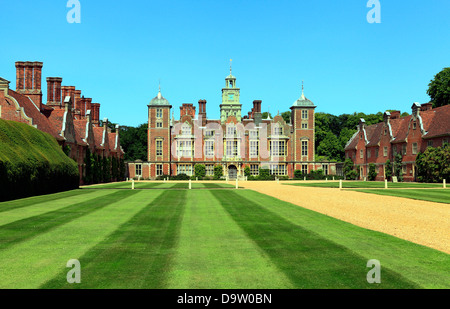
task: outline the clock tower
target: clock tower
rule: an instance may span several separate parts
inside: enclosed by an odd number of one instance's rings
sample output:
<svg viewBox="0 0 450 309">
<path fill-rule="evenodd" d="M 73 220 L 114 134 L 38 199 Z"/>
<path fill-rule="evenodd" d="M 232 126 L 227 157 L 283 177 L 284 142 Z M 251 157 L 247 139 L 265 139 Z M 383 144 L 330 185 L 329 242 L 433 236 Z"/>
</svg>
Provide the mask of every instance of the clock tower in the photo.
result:
<svg viewBox="0 0 450 309">
<path fill-rule="evenodd" d="M 237 121 L 241 122 L 241 109 L 242 105 L 240 103 L 240 89 L 236 85 L 236 78 L 232 74 L 231 64 L 230 66 L 230 75 L 225 78 L 226 83 L 225 88 L 222 89 L 222 104 L 220 105 L 221 111 L 221 123 L 225 123 L 229 116 L 236 116 Z"/>
</svg>

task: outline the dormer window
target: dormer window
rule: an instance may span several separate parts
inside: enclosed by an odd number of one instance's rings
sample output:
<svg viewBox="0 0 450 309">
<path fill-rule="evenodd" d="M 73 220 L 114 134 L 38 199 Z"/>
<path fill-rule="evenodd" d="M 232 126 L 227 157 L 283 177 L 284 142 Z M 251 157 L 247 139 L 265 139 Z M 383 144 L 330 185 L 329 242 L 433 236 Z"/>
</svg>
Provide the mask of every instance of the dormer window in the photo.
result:
<svg viewBox="0 0 450 309">
<path fill-rule="evenodd" d="M 275 136 L 279 136 L 283 135 L 283 129 L 280 125 L 276 125 L 274 128 L 274 134 Z"/>
<path fill-rule="evenodd" d="M 192 131 L 191 130 L 191 126 L 190 128 L 189 124 L 183 124 L 182 129 L 182 135 L 191 135 Z"/>
</svg>

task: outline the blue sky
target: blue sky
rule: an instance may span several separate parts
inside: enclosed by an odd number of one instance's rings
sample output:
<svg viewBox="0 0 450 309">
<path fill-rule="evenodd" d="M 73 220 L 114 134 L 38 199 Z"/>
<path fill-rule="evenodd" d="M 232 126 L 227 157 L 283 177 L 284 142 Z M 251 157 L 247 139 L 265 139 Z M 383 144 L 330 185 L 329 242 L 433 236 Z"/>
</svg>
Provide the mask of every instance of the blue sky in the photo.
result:
<svg viewBox="0 0 450 309">
<path fill-rule="evenodd" d="M 177 118 L 181 103 L 193 103 L 198 107 L 198 99 L 206 99 L 208 118 L 218 119 L 224 80 L 229 73 L 229 60 L 233 58 L 233 73 L 241 90 L 241 102 L 244 115 L 251 109 L 253 100 L 262 100 L 262 109 L 274 113 L 286 111 L 301 94 L 301 82 L 305 81 L 305 95 L 317 105 L 316 111 L 337 114 L 358 112 L 373 113 L 391 108 L 409 112 L 413 102 L 428 103 L 427 86 L 434 75 L 450 64 L 450 0 L 381 0 L 381 24 L 367 23 L 367 0 L 294 0 L 263 0 L 229 1 L 201 0 L 127 1 L 81 0 L 81 24 L 69 24 L 65 18 L 70 9 L 66 7 L 67 0 L 15 1 L 1 0 L 0 25 L 2 32 L 2 46 L 0 50 L 0 76 L 11 81 L 11 88 L 15 89 L 15 61 L 43 61 L 43 99 L 46 101 L 46 76 L 63 77 L 63 85 L 73 85 L 82 90 L 82 94 L 101 104 L 101 117 L 123 125 L 138 125 L 147 121 L 147 104 L 157 93 L 160 79 L 163 96 L 173 105 Z"/>
</svg>

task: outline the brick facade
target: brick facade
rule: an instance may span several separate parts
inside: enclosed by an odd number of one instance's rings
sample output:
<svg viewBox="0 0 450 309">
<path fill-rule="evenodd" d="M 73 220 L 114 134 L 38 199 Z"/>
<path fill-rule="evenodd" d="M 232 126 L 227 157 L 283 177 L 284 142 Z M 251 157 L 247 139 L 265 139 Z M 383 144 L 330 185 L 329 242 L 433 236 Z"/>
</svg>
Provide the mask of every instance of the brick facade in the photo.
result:
<svg viewBox="0 0 450 309">
<path fill-rule="evenodd" d="M 213 176 L 212 172 L 215 166 L 222 165 L 224 177 L 244 177 L 244 169 L 249 166 L 252 174 L 257 175 L 259 168 L 269 168 L 275 175 L 293 178 L 295 170 L 302 170 L 308 173 L 314 170 L 325 169 L 329 175 L 336 174 L 336 164 L 314 162 L 315 152 L 315 130 L 314 115 L 316 106 L 303 95 L 291 106 L 291 119 L 287 122 L 278 114 L 272 119 L 262 119 L 261 107 L 262 101 L 254 100 L 252 109 L 246 116 L 241 117 L 239 94 L 240 89 L 236 87 L 236 78 L 230 74 L 226 79 L 226 87 L 222 89 L 221 119 L 208 119 L 206 110 L 207 100 L 198 100 L 198 114 L 193 104 L 183 103 L 180 107 L 180 119 L 176 120 L 171 114 L 172 106 L 160 93 L 148 105 L 148 162 L 129 162 L 129 178 L 153 179 L 165 175 L 175 176 L 181 174 L 194 175 L 195 164 L 206 165 L 207 176 Z"/>
<path fill-rule="evenodd" d="M 83 184 L 83 178 L 85 171 L 85 160 L 87 149 L 103 157 L 122 159 L 124 154 L 118 136 L 119 126 L 114 133 L 107 127 L 108 121 L 104 118 L 103 127 L 99 127 L 100 104 L 91 104 L 92 99 L 81 97 L 81 90 L 77 90 L 75 86 L 62 86 L 62 77 L 47 77 L 47 104 L 42 103 L 41 77 L 43 62 L 16 62 L 16 92 L 9 88 L 10 82 L 0 77 L 0 118 L 8 120 L 23 122 L 52 135 L 64 149 L 70 148 L 69 156 L 78 163 L 80 174 L 80 184 Z"/>
<path fill-rule="evenodd" d="M 376 180 L 384 180 L 386 173 L 386 163 L 388 159 L 392 163 L 396 154 L 401 153 L 402 159 L 403 179 L 406 181 L 415 181 L 417 176 L 415 162 L 418 153 L 425 151 L 427 147 L 439 147 L 450 141 L 450 105 L 445 106 L 433 109 L 430 103 L 422 104 L 414 103 L 412 107 L 412 115 L 405 117 L 400 117 L 400 111 L 391 112 L 385 112 L 383 122 L 369 126 L 365 126 L 365 121 L 361 119 L 358 130 L 348 143 L 345 149 L 346 158 L 350 158 L 357 167 L 360 173 L 360 179 L 367 177 L 370 163 L 375 164 L 378 174 Z"/>
</svg>

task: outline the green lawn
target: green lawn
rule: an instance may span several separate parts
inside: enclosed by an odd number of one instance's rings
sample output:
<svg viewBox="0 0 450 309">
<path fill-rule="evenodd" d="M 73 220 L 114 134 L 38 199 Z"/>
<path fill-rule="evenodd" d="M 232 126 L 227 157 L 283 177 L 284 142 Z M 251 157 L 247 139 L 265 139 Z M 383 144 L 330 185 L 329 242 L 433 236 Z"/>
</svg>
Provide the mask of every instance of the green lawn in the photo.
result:
<svg viewBox="0 0 450 309">
<path fill-rule="evenodd" d="M 185 183 L 163 183 L 163 187 L 156 187 L 152 190 L 96 189 L 85 189 L 9 202 L 0 203 L 0 288 L 207 288 L 276 288 L 450 288 L 450 260 L 447 254 L 384 234 L 367 230 L 250 190 L 213 190 L 226 184 L 208 183 L 205 190 L 165 190 L 180 187 Z M 67 273 L 66 262 L 71 259 L 78 259 L 81 264 L 81 284 L 69 285 L 66 280 Z M 366 265 L 369 259 L 378 259 L 381 263 L 381 284 L 368 284 L 365 278 L 369 269 Z"/>
<path fill-rule="evenodd" d="M 170 182 L 156 181 L 152 182 L 140 181 L 135 181 L 135 189 L 188 189 L 190 183 L 186 182 Z M 87 186 L 86 189 L 131 189 L 132 185 L 132 181 L 128 182 L 112 183 Z M 218 188 L 233 188 L 236 186 L 231 184 L 223 183 L 208 183 L 192 181 L 192 189 Z"/>
<path fill-rule="evenodd" d="M 442 203 L 450 204 L 450 189 L 437 189 L 415 190 L 402 190 L 396 189 L 392 190 L 388 189 L 372 189 L 370 190 L 355 190 L 355 191 L 375 194 L 384 195 L 414 199 Z"/>
<path fill-rule="evenodd" d="M 355 181 L 343 181 L 343 188 L 385 188 L 385 182 Z M 429 183 L 409 183 L 405 182 L 401 183 L 392 183 L 388 183 L 388 188 L 443 188 L 443 184 Z M 287 185 L 310 187 L 335 188 L 339 188 L 339 181 L 309 182 L 306 182 L 299 183 L 284 183 Z"/>
</svg>

